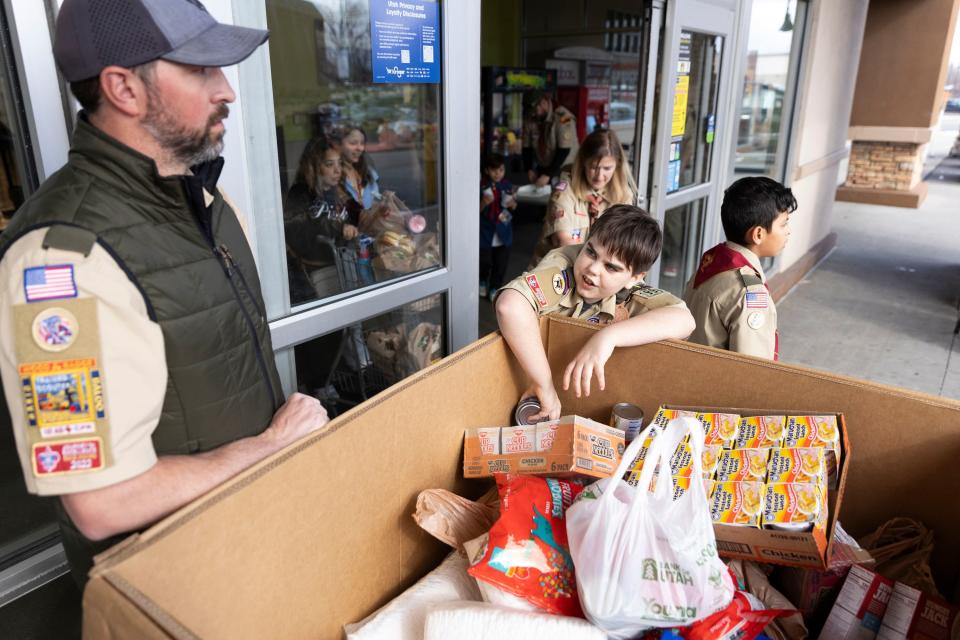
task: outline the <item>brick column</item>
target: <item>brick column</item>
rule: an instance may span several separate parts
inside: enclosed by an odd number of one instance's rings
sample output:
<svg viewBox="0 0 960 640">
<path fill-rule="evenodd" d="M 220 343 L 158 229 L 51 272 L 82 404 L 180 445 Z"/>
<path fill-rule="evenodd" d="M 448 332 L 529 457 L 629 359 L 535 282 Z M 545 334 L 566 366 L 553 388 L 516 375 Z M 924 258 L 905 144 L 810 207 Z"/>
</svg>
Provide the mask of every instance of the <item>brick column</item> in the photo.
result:
<svg viewBox="0 0 960 640">
<path fill-rule="evenodd" d="M 911 191 L 921 183 L 927 144 L 899 143 L 868 141 L 853 141 L 847 178 L 844 186 L 861 189 Z"/>
<path fill-rule="evenodd" d="M 960 0 L 925 0 L 921 2 L 904 2 L 900 0 L 870 0 L 859 64 L 848 135 L 852 145 L 848 174 L 845 183 L 837 191 L 837 200 L 917 208 L 926 196 L 927 186 L 922 179 L 922 168 L 933 129 L 943 105 L 943 89 L 951 43 Z"/>
</svg>

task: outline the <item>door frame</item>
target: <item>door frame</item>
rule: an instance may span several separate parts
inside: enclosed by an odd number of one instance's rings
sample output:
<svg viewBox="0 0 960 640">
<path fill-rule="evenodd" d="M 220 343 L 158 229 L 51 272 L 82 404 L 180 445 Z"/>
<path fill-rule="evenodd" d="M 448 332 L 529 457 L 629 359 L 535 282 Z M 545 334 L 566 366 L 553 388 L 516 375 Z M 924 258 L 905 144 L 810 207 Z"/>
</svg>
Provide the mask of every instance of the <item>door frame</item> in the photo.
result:
<svg viewBox="0 0 960 640">
<path fill-rule="evenodd" d="M 736 67 L 734 55 L 737 49 L 738 0 L 677 0 L 667 4 L 664 19 L 662 58 L 658 62 L 661 91 L 659 98 L 656 135 L 652 151 L 653 169 L 649 190 L 649 211 L 663 226 L 666 211 L 705 198 L 699 251 L 705 250 L 707 242 L 712 242 L 716 215 L 712 215 L 727 174 L 727 142 L 733 134 L 734 114 L 726 113 L 732 103 Z M 676 83 L 681 33 L 688 31 L 723 37 L 715 118 L 715 138 L 710 148 L 710 170 L 706 181 L 666 194 L 666 186 L 674 101 L 674 87 Z M 659 282 L 662 261 L 657 260 L 647 275 L 647 281 L 656 286 Z"/>
</svg>

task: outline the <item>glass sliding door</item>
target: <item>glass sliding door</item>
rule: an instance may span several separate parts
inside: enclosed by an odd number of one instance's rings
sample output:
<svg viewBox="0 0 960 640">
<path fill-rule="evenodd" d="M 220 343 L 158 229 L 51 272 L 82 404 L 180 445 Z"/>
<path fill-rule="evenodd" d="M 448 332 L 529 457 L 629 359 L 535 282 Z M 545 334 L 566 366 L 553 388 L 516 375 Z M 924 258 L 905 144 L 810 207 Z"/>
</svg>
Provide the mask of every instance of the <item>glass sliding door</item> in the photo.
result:
<svg viewBox="0 0 960 640">
<path fill-rule="evenodd" d="M 729 110 L 731 85 L 731 56 L 735 11 L 716 3 L 697 0 L 679 0 L 666 6 L 661 52 L 657 70 L 660 89 L 656 106 L 656 133 L 652 153 L 649 187 L 651 212 L 664 226 L 664 247 L 660 261 L 655 265 L 647 279 L 680 297 L 701 256 L 710 240 L 707 231 L 718 216 L 724 170 L 720 152 L 721 144 L 730 134 L 732 122 Z"/>
<path fill-rule="evenodd" d="M 453 3 L 427 0 L 411 19 L 396 17 L 385 0 L 232 0 L 238 20 L 270 29 L 269 45 L 240 67 L 240 93 L 245 113 L 245 157 L 256 224 L 257 253 L 278 363 L 286 392 L 297 390 L 319 397 L 334 415 L 476 338 L 478 232 L 475 221 L 479 168 L 475 145 L 445 143 L 452 131 L 457 140 L 479 140 L 479 111 L 475 95 L 479 82 L 479 0 Z M 426 335 L 430 348 L 424 357 L 407 357 L 421 348 Z"/>
</svg>

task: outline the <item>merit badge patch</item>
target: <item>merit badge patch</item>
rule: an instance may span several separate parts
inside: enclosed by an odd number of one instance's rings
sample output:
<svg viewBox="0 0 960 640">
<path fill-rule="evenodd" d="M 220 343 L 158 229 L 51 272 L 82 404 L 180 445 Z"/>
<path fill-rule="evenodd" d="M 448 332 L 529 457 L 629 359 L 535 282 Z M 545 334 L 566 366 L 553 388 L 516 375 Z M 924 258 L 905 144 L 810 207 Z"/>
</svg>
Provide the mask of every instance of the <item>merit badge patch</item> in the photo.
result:
<svg viewBox="0 0 960 640">
<path fill-rule="evenodd" d="M 102 441 L 99 437 L 90 439 L 40 443 L 33 445 L 32 452 L 32 459 L 34 475 L 38 477 L 43 476 L 65 474 L 86 471 L 91 471 L 103 468 L 104 460 L 102 453 Z"/>
<path fill-rule="evenodd" d="M 748 316 L 747 323 L 750 328 L 756 330 L 760 328 L 764 325 L 765 321 L 765 316 L 760 312 L 753 312 Z"/>
<path fill-rule="evenodd" d="M 24 270 L 24 289 L 26 302 L 33 302 L 56 299 L 71 298 L 76 298 L 78 293 L 74 275 L 74 268 L 71 264 L 30 267 Z"/>
<path fill-rule="evenodd" d="M 746 294 L 745 299 L 746 307 L 749 308 L 764 309 L 768 307 L 768 293 L 765 291 L 748 292 Z"/>
<path fill-rule="evenodd" d="M 543 307 L 547 306 L 548 302 L 540 286 L 539 280 L 535 274 L 530 274 L 525 277 L 525 281 L 533 294 L 539 306 Z"/>
<path fill-rule="evenodd" d="M 58 435 L 89 433 L 96 419 L 102 419 L 105 415 L 102 378 L 93 358 L 23 364 L 19 368 L 26 417 L 30 426 L 39 427 L 42 437 L 54 437 Z"/>
<path fill-rule="evenodd" d="M 31 332 L 34 342 L 44 351 L 57 352 L 65 350 L 73 344 L 79 332 L 79 325 L 75 316 L 70 312 L 61 308 L 53 307 L 41 311 L 34 319 Z"/>
</svg>

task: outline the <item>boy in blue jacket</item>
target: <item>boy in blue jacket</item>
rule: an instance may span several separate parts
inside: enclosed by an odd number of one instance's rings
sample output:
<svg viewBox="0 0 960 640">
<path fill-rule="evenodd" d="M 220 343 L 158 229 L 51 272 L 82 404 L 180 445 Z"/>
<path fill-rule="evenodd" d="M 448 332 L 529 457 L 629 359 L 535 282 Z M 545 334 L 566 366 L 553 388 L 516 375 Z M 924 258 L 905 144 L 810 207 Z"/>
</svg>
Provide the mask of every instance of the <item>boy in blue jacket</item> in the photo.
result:
<svg viewBox="0 0 960 640">
<path fill-rule="evenodd" d="M 480 278 L 479 297 L 484 298 L 493 294 L 503 283 L 512 241 L 512 211 L 516 206 L 512 183 L 504 179 L 505 172 L 503 157 L 491 155 L 485 159 L 480 187 Z"/>
</svg>

